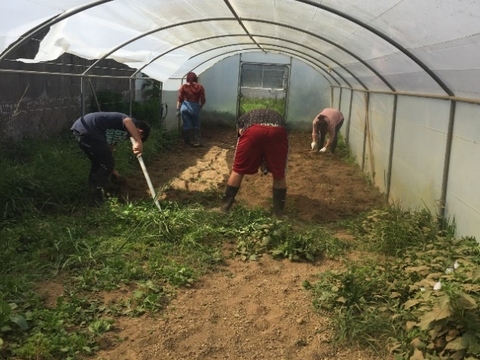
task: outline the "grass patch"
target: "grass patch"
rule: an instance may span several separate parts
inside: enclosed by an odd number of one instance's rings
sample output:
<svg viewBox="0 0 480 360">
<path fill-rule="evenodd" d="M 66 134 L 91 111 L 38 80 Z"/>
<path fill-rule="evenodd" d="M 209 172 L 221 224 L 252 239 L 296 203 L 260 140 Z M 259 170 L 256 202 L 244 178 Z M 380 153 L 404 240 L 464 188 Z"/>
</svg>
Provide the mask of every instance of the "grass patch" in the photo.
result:
<svg viewBox="0 0 480 360">
<path fill-rule="evenodd" d="M 372 211 L 342 226 L 354 235 L 355 240 L 346 242 L 336 238 L 328 229 L 312 224 L 275 219 L 261 209 L 247 209 L 239 205 L 223 216 L 209 210 L 218 206 L 221 195 L 212 190 L 195 196 L 183 204 L 163 201 L 161 213 L 150 201 L 123 202 L 111 197 L 106 207 L 99 209 L 85 207 L 84 193 L 89 164 L 73 140 L 66 135 L 46 143 L 27 141 L 6 149 L 1 160 L 0 189 L 0 238 L 2 242 L 0 280 L 0 358 L 45 359 L 76 359 L 95 354 L 105 333 L 111 331 L 118 317 L 161 313 L 179 287 L 191 287 L 203 275 L 219 270 L 225 263 L 225 256 L 236 256 L 248 262 L 263 256 L 311 262 L 327 258 L 345 259 L 343 270 L 323 272 L 316 282 L 305 282 L 304 287 L 312 294 L 313 306 L 331 317 L 336 343 L 365 345 L 382 355 L 394 354 L 397 359 L 477 359 L 480 355 L 480 321 L 478 310 L 480 283 L 480 250 L 475 238 L 454 238 L 453 226 L 441 231 L 434 217 L 426 211 L 405 211 L 395 207 Z M 154 127 L 150 140 L 145 145 L 146 164 L 178 139 L 176 134 Z M 128 176 L 138 165 L 127 144 L 117 149 L 116 160 L 119 171 Z M 50 299 L 38 286 L 46 287 L 61 279 L 62 292 Z M 354 261 L 347 256 L 350 249 L 370 254 Z M 103 296 L 120 291 L 125 295 L 107 304 Z M 234 251 L 225 255 L 226 243 Z"/>
<path fill-rule="evenodd" d="M 222 250 L 226 242 L 238 242 L 236 254 L 250 260 L 265 253 L 298 261 L 311 260 L 323 256 L 325 249 L 324 241 L 329 235 L 314 236 L 313 232 L 294 233 L 288 225 L 277 221 L 260 212 L 250 212 L 239 207 L 233 215 L 221 217 L 202 207 L 182 207 L 174 203 L 163 203 L 161 214 L 148 203 L 123 204 L 114 199 L 103 209 L 83 209 L 70 215 L 44 215 L 5 226 L 0 232 L 0 237 L 8 240 L 0 259 L 4 265 L 0 282 L 0 294 L 2 313 L 0 320 L 3 356 L 19 356 L 26 359 L 43 358 L 62 359 L 91 354 L 98 349 L 98 341 L 104 332 L 109 331 L 117 316 L 134 316 L 162 311 L 177 288 L 191 286 L 201 275 L 215 270 L 225 262 Z M 47 307 L 45 300 L 36 291 L 34 284 L 42 280 L 54 279 L 59 276 L 63 279 L 64 294 L 57 298 L 55 307 Z M 125 289 L 133 289 L 126 298 L 114 304 L 103 304 L 100 294 Z M 273 240 L 267 243 L 264 237 L 269 237 Z M 330 244 L 336 243 L 331 237 Z"/>
<path fill-rule="evenodd" d="M 89 164 L 73 140 L 67 135 L 46 143 L 27 141 L 1 159 L 4 171 L 0 176 L 0 198 L 3 211 L 0 223 L 0 237 L 2 241 L 0 280 L 0 358 L 45 359 L 76 359 L 94 354 L 99 348 L 99 339 L 115 325 L 115 319 L 121 316 L 137 316 L 162 312 L 179 287 L 190 287 L 203 275 L 219 269 L 225 262 L 225 256 L 239 256 L 245 260 L 253 260 L 265 254 L 294 261 L 310 261 L 342 253 L 346 246 L 323 229 L 296 225 L 295 230 L 289 223 L 274 219 L 262 210 L 248 210 L 238 205 L 229 215 L 223 216 L 209 210 L 218 206 L 220 195 L 209 190 L 184 204 L 163 202 L 161 212 L 148 201 L 126 202 L 111 197 L 106 206 L 98 209 L 86 207 L 84 195 Z M 145 163 L 171 145 L 177 135 L 154 127 L 151 139 L 145 145 Z M 118 170 L 126 175 L 138 165 L 127 144 L 118 148 L 115 156 Z M 103 296 L 120 291 L 124 295 L 114 302 L 106 303 Z M 59 294 L 49 296 L 49 285 L 61 286 Z M 231 255 L 224 254 L 225 244 L 235 244 Z"/>
<path fill-rule="evenodd" d="M 305 281 L 304 287 L 312 292 L 314 306 L 320 311 L 325 311 L 332 314 L 336 342 L 367 346 L 382 355 L 392 354 L 398 359 L 477 359 L 480 354 L 480 319 L 478 311 L 480 283 L 480 249 L 476 240 L 468 237 L 459 239 L 454 238 L 451 227 L 445 231 L 440 231 L 435 219 L 425 210 L 407 212 L 393 207 L 368 213 L 351 227 L 356 236 L 357 249 L 367 250 L 378 255 L 373 258 L 345 262 L 345 270 L 320 274 L 318 282 L 314 284 Z"/>
</svg>

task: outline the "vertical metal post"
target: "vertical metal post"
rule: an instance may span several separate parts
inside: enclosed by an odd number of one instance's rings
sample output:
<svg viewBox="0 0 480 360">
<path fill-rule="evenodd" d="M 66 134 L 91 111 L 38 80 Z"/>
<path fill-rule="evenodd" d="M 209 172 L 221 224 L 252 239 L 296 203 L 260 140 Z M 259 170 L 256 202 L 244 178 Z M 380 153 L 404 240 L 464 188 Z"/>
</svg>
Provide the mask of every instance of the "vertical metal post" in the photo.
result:
<svg viewBox="0 0 480 360">
<path fill-rule="evenodd" d="M 341 111 L 342 96 L 342 92 L 343 88 L 342 87 L 338 88 L 340 89 L 339 91 L 339 95 L 338 110 Z"/>
<path fill-rule="evenodd" d="M 368 92 L 366 92 L 364 97 L 365 99 L 365 105 L 364 103 L 365 109 L 365 115 L 364 122 L 365 120 L 364 129 L 363 145 L 362 162 L 361 168 L 363 172 L 365 169 L 365 164 L 366 148 L 367 132 L 367 128 L 368 124 L 367 123 L 368 119 L 369 105 L 369 101 L 370 97 Z"/>
<path fill-rule="evenodd" d="M 349 110 L 348 121 L 346 129 L 346 142 L 348 145 L 349 141 L 349 137 L 351 124 L 352 110 L 353 101 L 354 91 L 355 90 L 351 89 L 351 94 L 349 106 Z"/>
<path fill-rule="evenodd" d="M 129 112 L 130 116 L 133 116 L 132 111 L 134 110 L 132 109 L 133 95 L 132 86 L 133 80 L 131 77 L 129 80 Z"/>
<path fill-rule="evenodd" d="M 81 97 L 81 108 L 82 116 L 86 115 L 85 114 L 85 99 L 84 90 L 85 92 L 84 85 L 84 78 L 83 75 L 80 79 L 80 83 Z"/>
<path fill-rule="evenodd" d="M 389 152 L 388 165 L 386 183 L 386 197 L 387 203 L 389 203 L 389 199 L 391 187 L 392 168 L 393 164 L 393 156 L 395 136 L 396 124 L 397 113 L 398 99 L 398 95 L 394 93 L 394 98 L 391 129 L 390 140 L 390 145 Z"/>
<path fill-rule="evenodd" d="M 242 74 L 242 54 L 240 54 L 239 57 L 239 62 L 238 77 L 237 92 L 237 96 L 235 118 L 235 124 L 236 126 L 236 121 L 238 118 L 240 114 L 240 109 L 242 93 L 242 86 L 241 82 Z"/>
<path fill-rule="evenodd" d="M 440 228 L 444 229 L 446 225 L 445 216 L 446 199 L 448 186 L 449 169 L 450 163 L 452 146 L 454 125 L 455 121 L 456 104 L 456 100 L 451 100 L 449 119 L 448 130 L 447 134 L 445 156 L 443 174 L 442 181 L 441 196 L 439 205 L 438 216 L 438 220 Z"/>
<path fill-rule="evenodd" d="M 291 70 L 293 65 L 292 61 L 293 59 L 294 58 L 290 57 L 289 65 L 287 69 L 288 70 L 287 85 L 286 83 L 287 88 L 285 92 L 285 108 L 283 116 L 284 116 L 285 120 L 287 120 L 287 116 L 289 108 L 290 93 L 291 75 Z"/>
</svg>

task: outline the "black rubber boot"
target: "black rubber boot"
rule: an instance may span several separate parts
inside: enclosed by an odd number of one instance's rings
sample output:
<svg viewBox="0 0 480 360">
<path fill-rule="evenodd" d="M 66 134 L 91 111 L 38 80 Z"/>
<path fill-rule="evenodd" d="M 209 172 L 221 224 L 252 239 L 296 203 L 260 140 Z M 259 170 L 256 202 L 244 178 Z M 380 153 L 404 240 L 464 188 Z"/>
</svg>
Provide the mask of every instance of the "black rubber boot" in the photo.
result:
<svg viewBox="0 0 480 360">
<path fill-rule="evenodd" d="M 101 186 L 102 180 L 101 175 L 99 178 L 98 174 L 94 174 L 90 173 L 89 176 L 88 180 L 89 192 L 89 206 L 96 207 L 102 206 L 104 204 L 105 200 L 103 187 Z"/>
<path fill-rule="evenodd" d="M 274 187 L 273 192 L 273 205 L 274 215 L 277 217 L 282 217 L 285 204 L 286 197 L 286 193 L 287 189 L 275 189 Z"/>
<path fill-rule="evenodd" d="M 182 132 L 182 136 L 185 144 L 191 146 L 193 146 L 191 142 L 190 141 L 190 130 L 183 130 Z"/>
<path fill-rule="evenodd" d="M 200 130 L 198 129 L 193 129 L 193 145 L 194 147 L 198 147 L 202 146 L 200 142 Z"/>
<path fill-rule="evenodd" d="M 89 206 L 94 207 L 98 207 L 102 206 L 105 202 L 104 190 L 101 188 L 91 187 L 90 190 L 90 199 Z"/>
<path fill-rule="evenodd" d="M 224 194 L 220 208 L 220 212 L 227 213 L 230 209 L 233 204 L 236 195 L 239 189 L 239 187 L 234 187 L 227 185 L 226 187 L 225 194 Z"/>
</svg>

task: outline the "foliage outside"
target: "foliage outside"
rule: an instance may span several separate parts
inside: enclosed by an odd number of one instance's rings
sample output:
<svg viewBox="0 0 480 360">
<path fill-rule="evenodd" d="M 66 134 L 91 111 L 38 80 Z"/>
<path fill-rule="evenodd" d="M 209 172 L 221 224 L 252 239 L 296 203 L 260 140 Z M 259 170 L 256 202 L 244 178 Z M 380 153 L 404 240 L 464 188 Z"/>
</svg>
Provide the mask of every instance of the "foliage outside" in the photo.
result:
<svg viewBox="0 0 480 360">
<path fill-rule="evenodd" d="M 276 99 L 278 98 L 266 99 L 252 98 L 242 97 L 240 104 L 240 110 L 239 115 L 243 114 L 254 109 L 271 109 L 275 110 L 284 117 L 285 114 L 285 98 Z"/>
</svg>

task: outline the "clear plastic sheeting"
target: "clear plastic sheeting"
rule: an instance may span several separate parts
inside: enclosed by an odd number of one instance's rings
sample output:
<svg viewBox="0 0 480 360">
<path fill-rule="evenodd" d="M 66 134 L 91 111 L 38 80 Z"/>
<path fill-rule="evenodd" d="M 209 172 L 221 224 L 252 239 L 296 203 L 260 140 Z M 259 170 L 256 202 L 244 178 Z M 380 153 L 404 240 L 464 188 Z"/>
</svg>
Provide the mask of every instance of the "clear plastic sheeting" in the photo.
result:
<svg viewBox="0 0 480 360">
<path fill-rule="evenodd" d="M 160 81 L 181 77 L 193 69 L 200 73 L 224 58 L 243 52 L 256 51 L 280 53 L 293 57 L 316 69 L 327 77 L 332 84 L 366 90 L 421 93 L 478 99 L 480 92 L 479 72 L 480 44 L 480 2 L 473 0 L 343 0 L 261 0 L 124 0 L 106 1 L 58 0 L 0 0 L 3 6 L 0 15 L 0 49 L 3 59 L 37 62 L 53 61 L 65 52 L 89 59 L 114 59 Z M 42 23 L 50 22 L 35 59 L 14 59 L 8 48 L 22 41 L 23 37 L 42 33 Z M 59 15 L 62 21 L 54 20 Z"/>
</svg>

